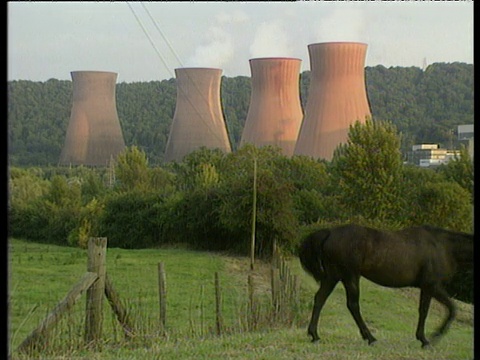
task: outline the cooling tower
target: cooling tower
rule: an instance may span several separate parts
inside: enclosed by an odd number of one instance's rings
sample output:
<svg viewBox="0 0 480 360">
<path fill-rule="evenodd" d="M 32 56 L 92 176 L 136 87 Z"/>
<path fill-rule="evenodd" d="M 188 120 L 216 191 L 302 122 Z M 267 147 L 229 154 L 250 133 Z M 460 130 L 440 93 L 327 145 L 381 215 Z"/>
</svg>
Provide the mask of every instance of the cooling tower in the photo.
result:
<svg viewBox="0 0 480 360">
<path fill-rule="evenodd" d="M 125 145 L 116 108 L 115 90 L 117 74 L 112 72 L 92 71 L 73 71 L 71 75 L 73 83 L 73 102 L 69 124 L 67 128 L 65 142 L 59 160 L 59 165 L 76 165 L 107 166 L 111 158 L 116 156 L 125 149 Z"/>
<path fill-rule="evenodd" d="M 165 152 L 165 161 L 181 161 L 185 155 L 201 147 L 213 149 L 217 148 L 230 153 L 231 148 L 222 111 L 220 97 L 221 69 L 209 68 L 179 68 L 175 69 L 177 88 L 176 107 Z"/>
<path fill-rule="evenodd" d="M 282 150 L 283 154 L 289 156 L 293 155 L 295 144 L 303 117 L 299 91 L 300 59 L 290 58 L 258 58 L 249 60 L 252 77 L 252 88 L 249 108 L 240 144 L 251 143 L 257 146 L 274 145 L 279 146 Z"/>
<path fill-rule="evenodd" d="M 328 42 L 308 45 L 311 70 L 309 92 L 304 117 L 295 148 L 295 155 L 305 155 L 328 160 L 332 160 L 334 149 L 341 143 L 345 143 L 348 138 L 349 126 L 358 120 L 363 123 L 371 116 L 366 91 L 364 71 L 367 44 L 350 42 Z"/>
</svg>

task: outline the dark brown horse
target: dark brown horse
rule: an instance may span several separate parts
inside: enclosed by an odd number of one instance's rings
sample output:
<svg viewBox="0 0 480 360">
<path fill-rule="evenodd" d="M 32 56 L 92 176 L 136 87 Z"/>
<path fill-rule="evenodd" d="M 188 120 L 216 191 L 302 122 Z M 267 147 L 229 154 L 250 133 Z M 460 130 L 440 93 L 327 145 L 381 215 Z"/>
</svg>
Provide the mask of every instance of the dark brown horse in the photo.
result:
<svg viewBox="0 0 480 360">
<path fill-rule="evenodd" d="M 455 306 L 444 287 L 459 267 L 473 269 L 473 235 L 427 226 L 413 227 L 398 231 L 384 231 L 362 226 L 350 224 L 316 231 L 309 235 L 299 246 L 299 255 L 302 267 L 320 283 L 320 288 L 315 295 L 311 320 L 307 331 L 314 341 L 319 340 L 317 329 L 321 309 L 338 282 L 342 282 L 346 290 L 347 306 L 360 331 L 362 338 L 370 344 L 376 341 L 367 327 L 360 313 L 359 300 L 359 281 L 362 276 L 377 284 L 388 287 L 420 287 L 419 319 L 415 337 L 422 343 L 422 348 L 430 344 L 425 335 L 425 322 L 432 297 L 444 305 L 448 311 L 448 315 L 435 333 L 432 340 L 438 338 L 446 332 L 455 317 Z"/>
</svg>

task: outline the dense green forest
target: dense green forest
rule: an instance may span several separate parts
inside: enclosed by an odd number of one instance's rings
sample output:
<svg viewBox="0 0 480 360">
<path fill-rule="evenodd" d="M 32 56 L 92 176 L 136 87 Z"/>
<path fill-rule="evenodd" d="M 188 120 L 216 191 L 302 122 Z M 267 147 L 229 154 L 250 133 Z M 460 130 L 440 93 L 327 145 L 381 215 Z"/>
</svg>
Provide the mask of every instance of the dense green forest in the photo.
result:
<svg viewBox="0 0 480 360">
<path fill-rule="evenodd" d="M 401 149 L 404 153 L 415 143 L 437 143 L 445 147 L 455 147 L 457 124 L 472 124 L 474 120 L 473 111 L 473 65 L 462 63 L 433 63 L 424 70 L 416 67 L 366 67 L 366 86 L 373 118 L 391 121 L 402 135 Z M 45 82 L 18 80 L 8 82 L 8 130 L 9 164 L 17 166 L 37 166 L 56 165 L 63 145 L 72 105 L 72 81 L 50 79 Z M 117 109 L 127 147 L 134 145 L 145 152 L 151 164 L 161 164 L 176 103 L 176 84 L 173 78 L 168 80 L 147 82 L 119 83 L 116 87 Z M 248 110 L 251 88 L 250 78 L 243 76 L 230 78 L 223 76 L 221 87 L 221 97 L 224 114 L 233 149 L 237 149 Z M 308 70 L 300 75 L 300 92 L 302 107 L 306 104 L 310 74 Z"/>
</svg>

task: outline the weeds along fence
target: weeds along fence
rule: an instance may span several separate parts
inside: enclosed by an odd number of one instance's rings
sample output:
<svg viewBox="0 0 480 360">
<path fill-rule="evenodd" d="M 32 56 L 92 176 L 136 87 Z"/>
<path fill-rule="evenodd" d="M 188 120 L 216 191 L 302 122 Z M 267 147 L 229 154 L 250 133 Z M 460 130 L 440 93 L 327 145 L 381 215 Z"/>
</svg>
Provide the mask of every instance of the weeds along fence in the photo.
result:
<svg viewBox="0 0 480 360">
<path fill-rule="evenodd" d="M 246 286 L 239 290 L 246 292 L 239 301 L 232 305 L 236 310 L 225 312 L 224 296 L 232 291 L 230 284 L 223 284 L 221 272 L 214 272 L 211 279 L 214 290 L 213 299 L 207 299 L 206 286 L 201 286 L 196 301 L 192 297 L 188 309 L 176 309 L 175 299 L 169 299 L 169 293 L 176 287 L 181 287 L 183 283 L 169 282 L 168 270 L 164 262 L 159 262 L 156 270 L 158 279 L 158 310 L 156 324 L 152 324 L 141 304 L 135 310 L 134 300 L 123 298 L 114 287 L 115 278 L 111 277 L 106 266 L 106 258 L 107 238 L 91 238 L 88 243 L 87 258 L 87 270 L 71 288 L 64 298 L 51 310 L 35 329 L 22 341 L 17 350 L 22 353 L 38 353 L 55 343 L 55 338 L 59 332 L 56 328 L 60 322 L 72 323 L 72 312 L 76 309 L 75 314 L 83 313 L 83 331 L 68 329 L 78 346 L 97 347 L 105 343 L 103 334 L 105 318 L 105 306 L 111 309 L 112 316 L 117 324 L 113 329 L 120 328 L 122 340 L 133 341 L 147 338 L 156 339 L 160 337 L 222 335 L 230 333 L 252 331 L 278 326 L 293 325 L 297 319 L 299 306 L 299 291 L 300 285 L 298 276 L 291 273 L 287 262 L 278 249 L 274 246 L 270 272 L 270 289 L 262 289 L 253 273 L 247 272 L 245 281 Z M 180 311 L 189 311 L 187 332 L 177 332 L 178 319 L 174 319 Z M 82 310 L 78 303 L 85 292 L 85 306 Z M 214 303 L 212 314 L 212 307 L 207 308 L 206 303 Z"/>
</svg>

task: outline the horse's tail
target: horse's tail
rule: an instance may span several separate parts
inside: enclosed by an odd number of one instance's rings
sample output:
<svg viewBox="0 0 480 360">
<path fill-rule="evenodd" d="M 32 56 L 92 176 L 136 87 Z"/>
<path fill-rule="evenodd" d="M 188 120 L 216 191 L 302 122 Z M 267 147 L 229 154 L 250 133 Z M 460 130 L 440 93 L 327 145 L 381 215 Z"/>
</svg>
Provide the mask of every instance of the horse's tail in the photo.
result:
<svg viewBox="0 0 480 360">
<path fill-rule="evenodd" d="M 322 229 L 311 234 L 303 240 L 298 249 L 298 253 L 302 267 L 307 272 L 314 277 L 317 282 L 320 282 L 324 276 L 325 271 L 322 259 L 323 257 L 323 245 L 330 235 L 330 229 Z"/>
</svg>

